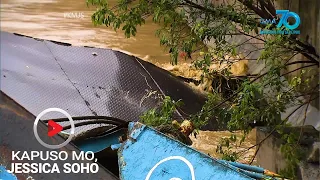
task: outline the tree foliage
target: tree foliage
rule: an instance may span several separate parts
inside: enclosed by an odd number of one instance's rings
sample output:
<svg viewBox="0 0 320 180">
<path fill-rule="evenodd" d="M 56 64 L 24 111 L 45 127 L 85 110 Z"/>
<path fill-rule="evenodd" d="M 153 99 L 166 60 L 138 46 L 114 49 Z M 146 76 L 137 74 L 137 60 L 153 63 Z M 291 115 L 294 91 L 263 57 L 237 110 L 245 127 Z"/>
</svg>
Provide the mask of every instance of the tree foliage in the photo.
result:
<svg viewBox="0 0 320 180">
<path fill-rule="evenodd" d="M 251 130 L 251 123 L 262 124 L 271 128 L 272 132 L 279 131 L 287 126 L 286 123 L 292 114 L 285 118 L 281 118 L 281 113 L 285 112 L 288 107 L 298 106 L 297 110 L 305 106 L 318 97 L 319 82 L 318 78 L 319 56 L 316 52 L 314 47 L 304 42 L 295 35 L 278 34 L 274 35 L 260 35 L 259 30 L 264 29 L 279 30 L 274 24 L 266 25 L 259 23 L 259 18 L 270 19 L 277 18 L 273 0 L 232 0 L 218 4 L 208 0 L 119 0 L 116 6 L 110 7 L 107 0 L 87 0 L 87 3 L 98 8 L 92 16 L 92 21 L 97 25 L 104 25 L 123 30 L 126 37 L 136 36 L 137 28 L 145 23 L 145 18 L 152 18 L 153 22 L 162 26 L 156 33 L 160 40 L 160 44 L 166 47 L 171 55 L 171 62 L 177 65 L 179 53 L 185 53 L 187 57 L 192 57 L 195 52 L 200 52 L 200 56 L 193 62 L 195 67 L 203 72 L 203 77 L 214 78 L 217 71 L 228 79 L 231 75 L 230 70 L 231 66 L 239 61 L 246 60 L 254 61 L 258 64 L 263 64 L 263 68 L 259 73 L 248 76 L 230 96 L 226 97 L 219 96 L 215 90 L 209 93 L 207 102 L 199 113 L 191 116 L 192 120 L 199 126 L 206 124 L 209 119 L 213 117 L 218 119 L 220 123 L 227 126 L 229 130 L 242 130 L 244 134 L 241 143 L 245 137 Z M 281 149 L 289 163 L 289 169 L 286 174 L 292 177 L 295 173 L 295 168 L 299 158 L 296 145 L 300 138 L 293 138 L 292 134 L 282 133 L 282 138 L 285 143 Z M 175 103 L 166 98 L 164 102 L 166 109 L 161 109 L 159 114 L 155 109 L 144 115 L 144 121 L 156 125 L 170 120 L 170 115 L 175 108 Z M 228 151 L 227 159 L 236 160 L 237 154 Z M 224 68 L 219 70 L 211 68 L 212 64 L 223 64 Z M 223 141 L 218 149 L 221 154 L 225 152 L 222 147 L 230 144 Z M 202 42 L 210 42 L 215 45 L 208 48 L 202 46 Z M 251 49 L 245 51 L 241 48 L 249 44 L 253 45 Z M 245 41 L 238 42 L 229 40 L 246 37 Z M 257 53 L 258 57 L 249 59 L 253 53 Z M 149 122 L 151 116 L 155 121 Z M 301 65 L 296 68 L 291 68 L 295 65 Z M 236 139 L 233 134 L 231 140 Z M 299 56 L 302 60 L 296 60 Z"/>
<path fill-rule="evenodd" d="M 144 113 L 141 117 L 141 122 L 142 122 L 147 125 L 152 126 L 157 126 L 171 124 L 174 113 L 177 109 L 178 107 L 182 105 L 182 101 L 180 100 L 176 101 L 172 100 L 169 96 L 165 96 L 162 101 L 160 109 L 152 109 Z"/>
</svg>

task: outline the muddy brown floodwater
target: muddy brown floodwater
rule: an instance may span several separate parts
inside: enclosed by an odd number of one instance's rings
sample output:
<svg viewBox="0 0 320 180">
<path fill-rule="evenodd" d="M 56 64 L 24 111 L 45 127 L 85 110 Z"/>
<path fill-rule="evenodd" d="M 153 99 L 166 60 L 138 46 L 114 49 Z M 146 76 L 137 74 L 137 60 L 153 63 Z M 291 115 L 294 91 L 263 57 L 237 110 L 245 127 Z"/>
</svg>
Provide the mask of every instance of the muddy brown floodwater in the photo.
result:
<svg viewBox="0 0 320 180">
<path fill-rule="evenodd" d="M 110 48 L 123 51 L 128 54 L 132 54 L 139 57 L 152 62 L 157 62 L 161 63 L 168 62 L 169 54 L 165 53 L 160 45 L 159 41 L 155 35 L 155 30 L 159 28 L 156 24 L 151 23 L 150 19 L 146 19 L 146 24 L 138 29 L 139 33 L 136 36 L 129 39 L 125 38 L 122 31 L 115 32 L 112 28 L 101 26 L 95 27 L 91 21 L 91 15 L 95 8 L 90 6 L 89 8 L 87 7 L 86 0 L 1 0 L 1 30 L 5 31 L 14 32 L 39 38 L 65 42 L 75 45 L 100 47 L 105 48 Z M 111 6 L 115 4 L 116 0 L 109 1 Z M 76 17 L 71 16 L 72 12 Z"/>
<path fill-rule="evenodd" d="M 79 46 L 89 46 L 115 49 L 133 55 L 137 56 L 147 61 L 154 63 L 163 68 L 170 60 L 169 54 L 164 51 L 163 47 L 160 47 L 159 39 L 155 35 L 155 31 L 160 27 L 152 23 L 150 19 L 146 19 L 146 24 L 138 28 L 138 32 L 136 36 L 129 39 L 125 38 L 123 32 L 120 31 L 116 32 L 111 28 L 100 26 L 95 27 L 91 21 L 91 14 L 95 11 L 93 7 L 87 7 L 85 0 L 1 0 L 1 30 L 9 32 L 22 34 L 38 38 L 46 39 L 64 42 Z M 201 151 L 214 157 L 219 157 L 215 150 L 220 138 L 230 136 L 229 132 L 223 131 L 217 132 L 201 131 L 197 138 L 192 138 L 193 142 L 193 147 Z M 240 151 L 247 147 L 249 147 L 255 143 L 255 137 L 253 133 L 247 142 L 244 143 L 242 147 L 236 149 Z M 254 149 L 244 154 L 243 162 L 247 161 L 254 153 Z M 110 5 L 114 5 L 117 0 L 109 0 Z"/>
</svg>

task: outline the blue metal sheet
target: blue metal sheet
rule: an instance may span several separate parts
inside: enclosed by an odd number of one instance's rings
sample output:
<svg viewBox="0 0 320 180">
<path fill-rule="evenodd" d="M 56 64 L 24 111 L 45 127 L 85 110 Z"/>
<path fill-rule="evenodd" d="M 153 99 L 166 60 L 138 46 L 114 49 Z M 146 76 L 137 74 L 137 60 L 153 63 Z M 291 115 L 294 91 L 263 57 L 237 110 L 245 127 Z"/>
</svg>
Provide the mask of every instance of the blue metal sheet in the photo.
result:
<svg viewBox="0 0 320 180">
<path fill-rule="evenodd" d="M 5 167 L 0 165 L 0 180 L 17 180 L 17 177 L 15 175 L 8 172 L 7 171 Z"/>
<path fill-rule="evenodd" d="M 118 152 L 119 159 L 120 177 L 123 180 L 130 180 L 135 179 L 144 180 L 158 180 L 162 179 L 179 180 L 201 180 L 224 179 L 235 179 L 239 180 L 244 179 L 253 179 L 237 171 L 233 168 L 229 167 L 229 165 L 221 163 L 216 160 L 185 145 L 158 132 L 153 129 L 140 124 L 141 123 L 133 123 L 129 126 L 133 126 L 131 130 L 129 139 L 122 145 Z"/>
</svg>

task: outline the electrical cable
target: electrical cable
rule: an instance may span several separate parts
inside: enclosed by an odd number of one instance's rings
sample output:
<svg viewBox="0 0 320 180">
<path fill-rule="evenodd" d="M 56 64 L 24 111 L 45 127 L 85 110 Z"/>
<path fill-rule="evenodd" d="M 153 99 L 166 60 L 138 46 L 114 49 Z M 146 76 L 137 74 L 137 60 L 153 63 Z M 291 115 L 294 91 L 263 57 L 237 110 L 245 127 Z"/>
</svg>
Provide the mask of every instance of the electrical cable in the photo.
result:
<svg viewBox="0 0 320 180">
<path fill-rule="evenodd" d="M 90 120 L 95 119 L 93 120 L 102 119 L 109 120 L 119 124 L 122 124 L 128 122 L 126 121 L 118 118 L 106 116 L 79 116 L 77 117 L 72 117 L 72 119 L 76 121 L 81 120 Z M 67 118 L 59 118 L 55 119 L 42 120 L 42 122 L 47 123 L 48 123 L 49 120 L 52 120 L 56 122 L 62 122 L 69 121 L 69 119 Z"/>
</svg>

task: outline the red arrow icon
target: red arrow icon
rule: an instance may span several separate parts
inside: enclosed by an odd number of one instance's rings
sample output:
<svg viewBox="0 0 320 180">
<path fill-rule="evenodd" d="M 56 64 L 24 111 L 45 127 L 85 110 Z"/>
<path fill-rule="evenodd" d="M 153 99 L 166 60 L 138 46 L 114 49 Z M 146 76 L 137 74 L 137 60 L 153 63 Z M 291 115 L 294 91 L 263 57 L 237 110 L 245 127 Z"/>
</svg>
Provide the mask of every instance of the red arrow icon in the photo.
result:
<svg viewBox="0 0 320 180">
<path fill-rule="evenodd" d="M 63 127 L 57 123 L 52 120 L 49 120 L 48 125 L 48 136 L 51 137 L 55 135 L 63 130 Z"/>
</svg>

